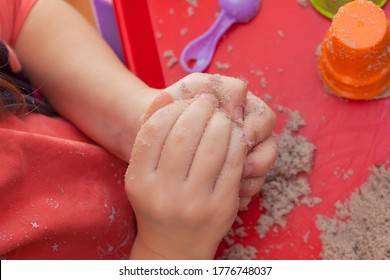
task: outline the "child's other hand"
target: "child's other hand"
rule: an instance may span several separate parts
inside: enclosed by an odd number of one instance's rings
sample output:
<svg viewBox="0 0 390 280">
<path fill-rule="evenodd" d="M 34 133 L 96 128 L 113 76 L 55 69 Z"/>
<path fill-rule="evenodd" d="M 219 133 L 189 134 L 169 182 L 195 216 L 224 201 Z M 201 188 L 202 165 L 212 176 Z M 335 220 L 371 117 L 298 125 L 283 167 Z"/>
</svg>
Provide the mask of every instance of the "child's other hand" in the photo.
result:
<svg viewBox="0 0 390 280">
<path fill-rule="evenodd" d="M 239 187 L 244 163 L 245 147 L 242 141 L 242 129 L 238 128 L 223 111 L 216 109 L 218 102 L 212 94 L 206 94 L 191 100 L 182 100 L 166 105 L 150 116 L 141 127 L 134 145 L 126 177 L 126 190 L 136 215 L 138 226 L 138 233 L 130 258 L 204 259 L 213 258 L 218 244 L 231 226 L 236 216 L 239 204 Z"/>
<path fill-rule="evenodd" d="M 252 196 L 258 193 L 264 182 L 267 173 L 274 163 L 277 153 L 277 144 L 272 134 L 275 124 L 275 115 L 271 108 L 267 105 L 259 98 L 248 92 L 247 85 L 244 81 L 235 78 L 218 75 L 214 75 L 199 73 L 195 73 L 187 76 L 178 82 L 164 90 L 178 100 L 191 98 L 200 94 L 209 93 L 216 96 L 220 107 L 224 109 L 230 116 L 235 121 L 243 127 L 245 138 L 247 152 L 241 184 L 240 193 L 240 208 L 245 209 Z"/>
<path fill-rule="evenodd" d="M 240 188 L 240 210 L 246 209 L 252 197 L 259 192 L 265 181 L 267 173 L 272 167 L 276 159 L 277 153 L 277 143 L 272 134 L 275 124 L 275 114 L 261 99 L 248 92 L 246 105 L 244 109 L 244 116 L 243 131 L 248 153 L 245 160 L 243 176 Z"/>
<path fill-rule="evenodd" d="M 172 95 L 176 100 L 187 99 L 195 97 L 205 93 L 214 95 L 218 99 L 219 105 L 222 108 L 229 114 L 234 121 L 238 122 L 242 122 L 247 95 L 247 86 L 245 82 L 237 78 L 229 77 L 216 74 L 215 75 L 202 73 L 195 73 L 188 75 L 179 81 L 165 89 L 164 91 Z"/>
</svg>

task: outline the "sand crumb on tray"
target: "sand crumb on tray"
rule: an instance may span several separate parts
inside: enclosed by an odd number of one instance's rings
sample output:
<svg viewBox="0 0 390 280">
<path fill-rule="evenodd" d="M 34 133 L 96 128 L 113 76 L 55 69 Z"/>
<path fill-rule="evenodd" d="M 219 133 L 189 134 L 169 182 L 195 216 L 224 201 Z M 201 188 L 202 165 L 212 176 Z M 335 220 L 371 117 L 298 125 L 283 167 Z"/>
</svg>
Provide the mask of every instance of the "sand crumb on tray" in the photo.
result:
<svg viewBox="0 0 390 280">
<path fill-rule="evenodd" d="M 168 59 L 167 63 L 167 67 L 170 68 L 172 68 L 178 61 L 177 57 L 175 55 L 173 50 L 165 50 L 163 54 L 163 57 L 166 59 Z"/>
<path fill-rule="evenodd" d="M 188 32 L 188 28 L 184 27 L 180 29 L 180 35 L 183 36 L 187 34 Z"/>
<path fill-rule="evenodd" d="M 225 71 L 229 70 L 231 66 L 230 65 L 229 63 L 223 63 L 219 61 L 216 61 L 215 64 L 216 68 L 221 71 Z"/>
<path fill-rule="evenodd" d="M 308 4 L 308 0 L 297 0 L 297 3 L 301 6 L 305 8 L 308 7 L 309 3 Z"/>
<path fill-rule="evenodd" d="M 317 226 L 321 232 L 321 237 L 323 249 L 322 254 L 322 259 L 362 259 L 367 260 L 390 259 L 390 168 L 385 164 L 372 167 L 371 174 L 365 183 L 351 195 L 347 201 L 343 202 L 339 201 L 335 204 L 336 212 L 335 216 L 331 218 L 320 215 L 317 218 Z"/>
<path fill-rule="evenodd" d="M 155 31 L 155 39 L 159 40 L 162 39 L 163 35 L 162 37 L 162 33 L 157 31 L 156 33 Z"/>
<path fill-rule="evenodd" d="M 265 74 L 264 73 L 262 70 L 258 70 L 252 69 L 250 70 L 250 74 L 257 76 L 261 76 Z"/>
<path fill-rule="evenodd" d="M 261 77 L 260 79 L 260 83 L 262 88 L 266 88 L 267 86 L 267 81 L 265 77 Z"/>
<path fill-rule="evenodd" d="M 198 6 L 198 0 L 186 0 L 187 3 L 193 7 L 197 8 Z"/>
<path fill-rule="evenodd" d="M 310 231 L 307 231 L 303 236 L 303 241 L 307 244 L 309 239 L 310 233 Z"/>
<path fill-rule="evenodd" d="M 189 17 L 190 15 L 190 17 L 194 15 L 195 12 L 193 7 L 191 6 L 187 8 L 187 13 Z"/>
<path fill-rule="evenodd" d="M 272 100 L 272 96 L 268 94 L 263 94 L 262 99 L 267 102 L 270 102 Z"/>
</svg>

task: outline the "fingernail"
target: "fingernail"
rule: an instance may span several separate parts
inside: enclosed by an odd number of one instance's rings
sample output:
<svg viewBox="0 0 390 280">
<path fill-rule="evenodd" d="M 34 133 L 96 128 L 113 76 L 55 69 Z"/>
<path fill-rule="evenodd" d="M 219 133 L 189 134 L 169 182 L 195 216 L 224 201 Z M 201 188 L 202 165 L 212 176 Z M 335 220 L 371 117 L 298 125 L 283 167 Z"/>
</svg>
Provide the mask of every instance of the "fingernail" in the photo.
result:
<svg viewBox="0 0 390 280">
<path fill-rule="evenodd" d="M 241 197 L 239 203 L 239 209 L 242 210 L 246 210 L 251 200 L 251 198 L 249 197 Z"/>
<path fill-rule="evenodd" d="M 248 177 L 253 176 L 254 166 L 251 164 L 245 163 L 243 173 L 243 177 Z"/>
<path fill-rule="evenodd" d="M 237 120 L 235 121 L 243 119 L 243 107 L 241 106 L 235 106 L 233 112 L 233 116 L 234 120 Z"/>
<path fill-rule="evenodd" d="M 229 113 L 226 109 L 222 108 L 218 108 L 219 113 L 220 112 L 223 112 L 229 120 L 230 118 L 231 120 L 231 117 Z"/>
</svg>

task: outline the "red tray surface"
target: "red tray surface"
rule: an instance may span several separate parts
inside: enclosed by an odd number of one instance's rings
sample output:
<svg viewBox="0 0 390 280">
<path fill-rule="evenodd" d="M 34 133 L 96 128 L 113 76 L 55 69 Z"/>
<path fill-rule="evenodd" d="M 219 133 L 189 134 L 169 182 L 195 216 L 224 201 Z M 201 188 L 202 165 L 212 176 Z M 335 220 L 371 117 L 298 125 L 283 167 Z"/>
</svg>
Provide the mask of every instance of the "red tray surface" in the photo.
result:
<svg viewBox="0 0 390 280">
<path fill-rule="evenodd" d="M 266 93 L 273 97 L 268 103 L 275 108 L 279 105 L 294 110 L 299 110 L 306 123 L 299 133 L 309 139 L 317 147 L 313 169 L 309 177 L 313 197 L 322 197 L 322 202 L 315 207 L 297 206 L 287 217 L 287 227 L 276 232 L 270 231 L 263 239 L 259 239 L 254 229 L 260 212 L 258 199 L 253 200 L 249 206 L 249 211 L 241 212 L 240 216 L 243 220 L 248 236 L 237 240 L 242 244 L 254 246 L 259 250 L 257 259 L 318 259 L 322 250 L 319 232 L 315 223 L 317 215 L 333 216 L 335 212 L 334 203 L 339 200 L 343 201 L 366 180 L 370 173 L 369 168 L 374 165 L 383 163 L 390 158 L 390 116 L 390 99 L 365 102 L 344 101 L 327 93 L 318 77 L 316 51 L 331 23 L 329 19 L 323 17 L 310 6 L 306 8 L 300 6 L 296 0 L 264 0 L 258 14 L 251 22 L 244 24 L 236 24 L 226 33 L 218 45 L 213 61 L 207 72 L 242 77 L 249 81 L 249 90 L 261 97 Z M 166 50 L 173 50 L 177 58 L 187 43 L 207 30 L 213 22 L 219 9 L 217 1 L 198 0 L 198 7 L 193 9 L 193 16 L 188 13 L 189 4 L 185 1 L 171 0 L 148 0 L 154 34 L 161 33 L 161 38 L 155 40 L 166 86 L 187 75 L 178 63 L 172 68 L 167 68 L 167 59 L 162 56 Z M 263 71 L 267 84 L 265 88 L 261 87 L 260 78 L 252 73 L 258 70 Z M 230 69 L 224 72 L 217 69 L 215 61 L 230 64 Z M 345 171 L 353 169 L 353 174 L 346 179 L 336 171 Z M 278 119 L 277 132 L 285 126 L 285 116 Z M 156 50 L 144 45 L 142 50 L 152 52 Z M 310 231 L 309 239 L 305 242 L 303 236 Z M 227 246 L 222 242 L 219 253 Z M 182 35 L 183 28 L 189 31 Z M 136 41 L 130 44 L 143 44 Z M 234 48 L 228 51 L 230 45 Z M 388 4 L 385 11 L 390 9 Z"/>
</svg>

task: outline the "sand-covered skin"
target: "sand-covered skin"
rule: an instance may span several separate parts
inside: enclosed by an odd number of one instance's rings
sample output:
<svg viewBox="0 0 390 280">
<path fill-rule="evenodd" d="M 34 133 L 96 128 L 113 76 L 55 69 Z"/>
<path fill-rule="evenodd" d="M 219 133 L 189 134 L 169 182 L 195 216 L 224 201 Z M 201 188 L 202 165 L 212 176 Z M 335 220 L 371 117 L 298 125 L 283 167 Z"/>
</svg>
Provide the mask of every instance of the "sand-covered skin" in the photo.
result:
<svg viewBox="0 0 390 280">
<path fill-rule="evenodd" d="M 287 224 L 286 217 L 297 205 L 305 205 L 308 207 L 313 207 L 322 201 L 320 198 L 310 197 L 311 189 L 306 176 L 311 172 L 314 158 L 315 147 L 308 139 L 298 133 L 300 128 L 304 126 L 305 122 L 298 111 L 291 110 L 278 105 L 277 109 L 279 113 L 288 115 L 288 120 L 283 131 L 275 136 L 279 145 L 277 159 L 275 164 L 268 174 L 264 185 L 259 195 L 260 199 L 259 211 L 263 213 L 257 221 L 255 220 L 251 227 L 257 231 L 259 239 L 263 238 L 271 229 L 276 231 L 281 227 L 286 227 Z M 245 238 L 247 234 L 248 225 L 240 224 L 236 222 L 236 226 L 234 230 L 230 230 L 224 239 L 229 247 L 223 252 L 223 259 L 239 259 L 256 258 L 257 251 L 253 250 L 239 242 Z M 220 105 L 224 105 L 230 101 L 230 95 L 222 91 L 223 81 L 221 75 L 204 76 L 207 80 L 204 84 L 204 88 L 199 90 L 218 96 L 218 101 Z M 253 114 L 260 116 L 265 113 L 266 103 L 262 100 L 250 92 L 247 93 L 247 103 L 244 109 L 244 117 Z M 183 80 L 180 84 L 179 91 L 182 98 L 191 97 L 193 93 L 188 83 Z M 261 77 L 264 72 L 253 72 Z M 242 128 L 243 123 L 237 123 Z"/>
<path fill-rule="evenodd" d="M 364 184 L 351 195 L 349 200 L 343 202 L 339 201 L 335 204 L 336 210 L 335 216 L 331 218 L 319 215 L 317 219 L 317 226 L 321 232 L 321 237 L 323 249 L 322 254 L 322 259 L 346 259 L 350 260 L 359 259 L 371 260 L 384 259 L 390 259 L 390 168 L 384 164 L 380 166 L 375 166 L 371 168 L 371 175 Z"/>
</svg>

